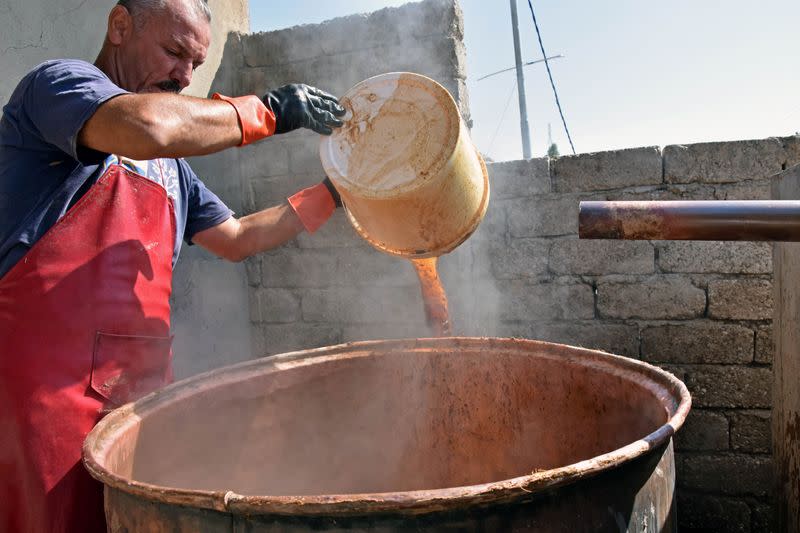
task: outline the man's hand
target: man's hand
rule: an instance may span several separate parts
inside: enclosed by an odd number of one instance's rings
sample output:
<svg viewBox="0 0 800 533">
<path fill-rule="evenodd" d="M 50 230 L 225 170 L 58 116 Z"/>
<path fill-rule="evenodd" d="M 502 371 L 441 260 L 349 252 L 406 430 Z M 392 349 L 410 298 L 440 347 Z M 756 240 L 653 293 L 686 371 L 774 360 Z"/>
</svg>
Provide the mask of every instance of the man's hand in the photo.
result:
<svg viewBox="0 0 800 533">
<path fill-rule="evenodd" d="M 271 91 L 264 96 L 263 101 L 272 110 L 276 117 L 276 134 L 285 133 L 303 127 L 311 129 L 319 134 L 330 135 L 333 127 L 340 127 L 344 123 L 336 117 L 345 116 L 346 110 L 338 102 L 335 97 L 319 89 L 303 84 L 290 84 Z"/>
</svg>

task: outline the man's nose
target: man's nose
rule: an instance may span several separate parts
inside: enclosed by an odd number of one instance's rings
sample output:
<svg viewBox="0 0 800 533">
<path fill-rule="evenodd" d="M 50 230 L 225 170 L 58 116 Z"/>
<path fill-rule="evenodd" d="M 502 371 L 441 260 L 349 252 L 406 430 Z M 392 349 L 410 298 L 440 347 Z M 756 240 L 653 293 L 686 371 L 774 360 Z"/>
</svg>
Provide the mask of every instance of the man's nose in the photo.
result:
<svg viewBox="0 0 800 533">
<path fill-rule="evenodd" d="M 193 63 L 190 61 L 182 61 L 177 64 L 172 74 L 173 79 L 179 84 L 182 90 L 186 88 L 190 83 L 192 79 L 193 69 Z"/>
</svg>

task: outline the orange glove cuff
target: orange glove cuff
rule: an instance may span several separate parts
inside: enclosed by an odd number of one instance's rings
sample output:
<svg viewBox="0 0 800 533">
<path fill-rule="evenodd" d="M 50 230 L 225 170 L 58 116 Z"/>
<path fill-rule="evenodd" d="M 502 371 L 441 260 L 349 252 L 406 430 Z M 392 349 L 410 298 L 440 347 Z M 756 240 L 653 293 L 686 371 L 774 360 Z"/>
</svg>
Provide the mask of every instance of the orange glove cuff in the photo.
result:
<svg viewBox="0 0 800 533">
<path fill-rule="evenodd" d="M 276 119 L 274 113 L 263 103 L 261 99 L 254 95 L 231 98 L 218 93 L 214 93 L 211 98 L 225 101 L 231 104 L 237 112 L 242 133 L 242 141 L 239 146 L 243 146 L 272 135 L 275 131 L 276 125 Z"/>
<path fill-rule="evenodd" d="M 288 198 L 289 204 L 297 215 L 308 233 L 312 234 L 320 228 L 331 216 L 336 208 L 335 202 L 328 188 L 322 183 L 302 190 Z"/>
</svg>

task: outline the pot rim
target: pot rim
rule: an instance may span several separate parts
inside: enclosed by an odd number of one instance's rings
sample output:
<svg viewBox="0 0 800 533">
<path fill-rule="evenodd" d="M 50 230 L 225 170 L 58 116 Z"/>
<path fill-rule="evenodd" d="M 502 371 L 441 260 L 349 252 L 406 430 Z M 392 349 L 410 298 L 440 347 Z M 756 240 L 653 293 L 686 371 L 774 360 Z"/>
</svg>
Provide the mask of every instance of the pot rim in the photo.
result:
<svg viewBox="0 0 800 533">
<path fill-rule="evenodd" d="M 600 351 L 541 341 L 511 338 L 469 337 L 446 337 L 395 340 L 361 341 L 264 357 L 211 371 L 177 382 L 111 412 L 94 427 L 85 440 L 82 451 L 84 465 L 93 477 L 107 486 L 149 501 L 166 504 L 185 505 L 241 515 L 346 516 L 380 513 L 413 515 L 466 508 L 470 506 L 509 502 L 529 497 L 531 493 L 566 485 L 614 468 L 665 445 L 682 425 L 691 407 L 691 397 L 685 385 L 669 372 L 644 362 Z M 653 394 L 667 411 L 668 420 L 648 435 L 619 448 L 592 458 L 553 469 L 493 482 L 459 487 L 378 493 L 290 496 L 246 496 L 230 491 L 193 490 L 161 486 L 125 478 L 110 471 L 103 463 L 116 441 L 115 437 L 164 405 L 190 396 L 212 383 L 215 387 L 239 381 L 256 373 L 273 372 L 340 359 L 373 356 L 383 356 L 412 351 L 459 351 L 453 348 L 528 353 L 550 359 L 566 359 L 573 363 L 621 376 L 634 376 L 648 378 L 638 382 Z"/>
</svg>

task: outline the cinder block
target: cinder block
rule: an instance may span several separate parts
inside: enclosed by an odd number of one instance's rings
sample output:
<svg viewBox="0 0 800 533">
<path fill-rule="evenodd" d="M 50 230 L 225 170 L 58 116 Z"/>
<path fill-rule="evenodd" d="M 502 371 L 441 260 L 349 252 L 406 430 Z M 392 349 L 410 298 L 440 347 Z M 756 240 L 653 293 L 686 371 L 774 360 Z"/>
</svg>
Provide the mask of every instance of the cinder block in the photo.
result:
<svg viewBox="0 0 800 533">
<path fill-rule="evenodd" d="M 499 200 L 490 197 L 489 205 L 485 215 L 478 228 L 470 239 L 476 238 L 484 240 L 493 241 L 504 238 L 507 233 L 508 224 L 507 221 L 508 215 L 512 206 L 507 201 Z"/>
<path fill-rule="evenodd" d="M 433 334 L 426 324 L 419 323 L 415 324 L 387 322 L 388 323 L 370 324 L 361 324 L 344 326 L 342 340 L 344 342 L 353 342 L 367 340 L 376 340 L 399 339 L 428 337 Z"/>
<path fill-rule="evenodd" d="M 490 242 L 490 257 L 492 273 L 496 279 L 515 279 L 537 277 L 548 273 L 548 257 L 551 241 L 546 239 L 514 239 L 508 244 L 502 241 Z"/>
<path fill-rule="evenodd" d="M 784 151 L 784 167 L 787 169 L 795 165 L 800 164 L 800 135 L 794 135 L 785 137 L 779 139 L 783 145 Z"/>
<path fill-rule="evenodd" d="M 767 454 L 771 452 L 771 420 L 770 411 L 766 410 L 742 411 L 731 413 L 731 444 L 733 449 L 741 452 L 758 453 L 765 453 Z"/>
<path fill-rule="evenodd" d="M 325 252 L 337 258 L 337 265 L 335 271 L 331 270 L 332 284 L 351 286 L 407 287 L 419 293 L 419 285 L 415 270 L 412 264 L 409 260 L 388 255 L 371 247 L 365 247 L 329 250 Z"/>
<path fill-rule="evenodd" d="M 716 183 L 729 183 L 755 179 L 764 179 L 780 171 L 785 158 L 783 144 L 775 138 L 770 139 L 727 142 L 718 142 L 667 146 L 663 150 L 665 179 L 668 183 L 689 183 L 693 182 Z"/>
<path fill-rule="evenodd" d="M 716 319 L 745 320 L 771 320 L 773 315 L 773 301 L 772 282 L 765 280 L 740 280 L 718 280 L 710 282 L 708 286 L 709 300 L 709 316 Z"/>
<path fill-rule="evenodd" d="M 330 273 L 336 272 L 337 264 L 337 258 L 326 251 L 291 248 L 283 248 L 264 254 L 262 260 L 262 286 L 268 288 L 326 287 L 332 284 Z"/>
<path fill-rule="evenodd" d="M 675 365 L 667 364 L 662 364 L 657 365 L 663 370 L 671 374 L 681 381 L 685 383 L 687 376 L 686 368 L 690 367 L 683 367 Z M 697 408 L 697 406 L 693 404 L 693 408 Z"/>
<path fill-rule="evenodd" d="M 508 326 L 503 326 L 507 336 L 528 338 L 582 347 L 635 358 L 639 356 L 639 338 L 636 326 L 603 323 L 594 321 L 551 324 L 538 322 L 518 325 L 516 331 L 511 330 Z"/>
<path fill-rule="evenodd" d="M 244 180 L 259 179 L 285 175 L 289 174 L 289 153 L 291 146 L 287 143 L 277 139 L 270 138 L 244 147 L 239 149 L 241 174 Z"/>
<path fill-rule="evenodd" d="M 597 303 L 599 316 L 606 318 L 631 319 L 681 319 L 698 318 L 704 314 L 706 302 L 705 291 L 693 285 L 690 280 L 678 278 L 652 278 L 636 282 L 616 282 L 600 281 L 597 286 Z"/>
<path fill-rule="evenodd" d="M 755 362 L 763 364 L 772 364 L 775 348 L 772 325 L 768 326 L 763 326 L 758 328 L 756 334 Z"/>
<path fill-rule="evenodd" d="M 236 93 L 238 95 L 256 94 L 262 96 L 269 90 L 280 85 L 274 82 L 274 78 L 270 74 L 271 69 L 265 68 L 245 68 L 237 72 L 235 81 Z"/>
<path fill-rule="evenodd" d="M 186 159 L 192 169 L 203 182 L 208 187 L 215 191 L 223 190 L 238 182 L 238 167 L 241 156 L 241 151 L 236 149 L 229 149 L 207 156 L 199 156 Z"/>
<path fill-rule="evenodd" d="M 491 241 L 479 239 L 474 235 L 450 253 L 440 257 L 438 263 L 438 272 L 448 287 L 452 286 L 464 289 L 470 284 L 494 281 L 491 271 Z"/>
<path fill-rule="evenodd" d="M 344 324 L 366 324 L 391 322 L 417 324 L 424 323 L 424 309 L 419 291 L 411 288 L 392 288 L 370 287 L 356 288 L 339 287 L 325 290 L 308 289 L 303 291 L 301 304 L 304 320 L 308 322 L 322 322 Z"/>
<path fill-rule="evenodd" d="M 237 150 L 225 150 L 210 156 L 189 158 L 188 162 L 193 170 L 205 185 L 212 191 L 231 209 L 237 212 L 242 211 L 242 195 L 239 168 L 239 159 L 240 155 Z"/>
<path fill-rule="evenodd" d="M 291 174 L 315 174 L 319 177 L 317 181 L 323 181 L 325 174 L 320 158 L 320 135 L 308 130 L 295 132 L 292 135 L 292 142 L 289 148 L 289 169 Z"/>
<path fill-rule="evenodd" d="M 694 408 L 689 414 L 683 426 L 676 435 L 676 450 L 681 451 L 709 451 L 713 450 L 722 451 L 729 449 L 729 421 L 722 413 Z"/>
<path fill-rule="evenodd" d="M 323 179 L 317 174 L 294 174 L 261 179 L 250 180 L 248 184 L 248 196 L 247 209 L 250 213 L 284 203 L 287 198 L 302 189 L 318 183 Z"/>
<path fill-rule="evenodd" d="M 230 31 L 227 35 L 224 50 L 225 59 L 222 64 L 225 68 L 236 69 L 241 69 L 244 65 L 244 60 L 242 48 L 242 38 L 250 32 L 238 31 Z M 216 84 L 219 76 L 214 80 L 213 84 Z M 246 6 L 242 5 L 243 9 Z"/>
<path fill-rule="evenodd" d="M 452 274 L 458 265 L 454 265 L 454 269 L 448 268 L 440 269 L 447 292 L 450 319 L 454 334 L 469 336 L 496 336 L 499 322 L 500 310 L 504 305 L 501 295 L 495 281 L 491 277 L 467 272 L 460 276 Z M 462 268 L 474 271 L 475 267 L 462 265 Z"/>
<path fill-rule="evenodd" d="M 461 78 L 456 78 L 454 77 L 449 80 L 445 79 L 443 85 L 448 91 L 454 99 L 458 107 L 466 126 L 471 129 L 473 125 L 471 117 L 471 112 L 469 94 L 468 88 L 465 80 Z"/>
<path fill-rule="evenodd" d="M 568 320 L 594 319 L 594 302 L 592 286 L 585 284 L 561 284 L 553 283 L 534 285 L 530 285 L 520 282 L 498 282 L 498 288 L 500 292 L 503 304 L 500 310 L 500 319 L 504 321 Z"/>
<path fill-rule="evenodd" d="M 359 79 L 349 77 L 357 75 L 362 65 L 353 65 L 348 71 L 340 70 L 337 74 L 336 69 L 341 67 L 341 61 L 337 56 L 329 57 L 327 64 L 323 61 L 326 56 L 320 56 L 291 63 L 279 64 L 264 67 L 248 68 L 241 71 L 238 81 L 239 94 L 250 94 L 263 95 L 269 90 L 291 83 L 303 83 L 317 87 L 334 95 L 339 95 Z"/>
<path fill-rule="evenodd" d="M 291 324 L 269 324 L 257 325 L 254 329 L 254 338 L 255 352 L 258 357 L 339 344 L 342 340 L 341 328 L 337 326 L 314 324 L 295 323 Z"/>
<path fill-rule="evenodd" d="M 492 196 L 496 198 L 521 198 L 541 194 L 551 193 L 549 170 L 549 158 L 535 158 L 533 159 L 493 163 L 487 165 Z"/>
<path fill-rule="evenodd" d="M 316 232 L 312 235 L 304 232 L 297 236 L 297 241 L 300 248 L 316 249 L 341 248 L 351 248 L 355 247 L 373 250 L 367 242 L 359 236 L 349 221 L 343 209 L 337 209 L 329 220 Z"/>
<path fill-rule="evenodd" d="M 292 323 L 301 320 L 300 302 L 299 298 L 291 290 L 285 289 L 280 289 L 269 288 L 250 292 L 250 312 L 251 320 L 256 323 Z"/>
<path fill-rule="evenodd" d="M 246 273 L 248 285 L 252 287 L 256 287 L 260 285 L 262 280 L 261 267 L 261 261 L 262 259 L 260 255 L 257 255 L 247 258 L 245 262 Z"/>
<path fill-rule="evenodd" d="M 336 91 L 329 83 L 342 83 L 343 92 L 357 83 L 370 77 L 390 71 L 413 72 L 427 76 L 446 86 L 452 80 L 466 78 L 466 64 L 463 60 L 464 49 L 462 42 L 448 37 L 431 37 L 422 39 L 394 44 L 391 43 L 373 48 L 364 48 L 275 67 L 284 73 L 282 77 L 293 78 L 303 75 L 306 83 L 319 86 L 329 92 Z"/>
<path fill-rule="evenodd" d="M 556 239 L 551 247 L 549 263 L 551 271 L 557 274 L 572 275 L 634 274 L 649 274 L 654 272 L 655 254 L 653 245 L 646 241 L 620 241 L 598 240 Z"/>
<path fill-rule="evenodd" d="M 692 395 L 693 405 L 698 408 L 707 407 L 732 408 L 742 408 L 746 409 L 761 408 L 771 408 L 772 381 L 772 373 L 770 369 L 761 367 L 750 367 L 734 365 L 717 366 L 711 365 L 699 365 L 682 367 L 683 380 Z"/>
<path fill-rule="evenodd" d="M 738 454 L 722 455 L 684 455 L 679 455 L 676 465 L 676 478 L 679 487 L 695 490 L 735 496 L 749 496 L 764 497 L 768 495 L 772 487 L 773 479 L 770 457 Z"/>
<path fill-rule="evenodd" d="M 754 340 L 754 333 L 751 329 L 736 325 L 714 323 L 709 321 L 692 323 L 666 325 L 644 328 L 642 332 L 642 358 L 647 361 L 659 363 L 710 364 L 740 364 L 753 362 Z"/>
<path fill-rule="evenodd" d="M 574 196 L 513 200 L 507 202 L 508 212 L 508 223 L 511 236 L 516 237 L 538 237 L 577 234 L 578 228 L 578 218 L 580 197 Z"/>
<path fill-rule="evenodd" d="M 657 185 L 663 183 L 661 154 L 658 147 L 644 147 L 613 151 L 563 156 L 554 160 L 551 166 L 554 190 L 558 192 L 574 192 L 597 191 L 647 185 Z"/>
<path fill-rule="evenodd" d="M 757 502 L 752 505 L 752 527 L 754 532 L 774 532 L 779 531 L 777 523 L 777 515 L 774 504 L 769 503 Z"/>
<path fill-rule="evenodd" d="M 772 274 L 772 245 L 768 243 L 701 241 L 671 241 L 659 247 L 658 265 L 663 272 L 692 273 L 753 274 Z"/>
<path fill-rule="evenodd" d="M 776 531 L 773 529 L 751 529 L 751 510 L 747 502 L 736 498 L 704 494 L 683 489 L 677 492 L 677 518 L 680 531 L 695 532 L 713 532 L 742 533 Z"/>
<path fill-rule="evenodd" d="M 377 57 L 397 64 L 397 68 L 401 71 L 417 72 L 439 80 L 444 85 L 451 79 L 466 79 L 466 52 L 463 41 L 449 37 L 430 37 L 425 39 L 404 42 L 395 47 L 386 47 L 375 50 L 368 50 L 361 53 L 372 53 Z M 384 63 L 384 72 L 386 68 Z"/>
<path fill-rule="evenodd" d="M 457 91 L 453 98 L 460 98 L 466 96 L 466 87 L 455 83 L 464 73 L 457 68 L 458 49 L 455 43 L 439 39 L 412 43 L 406 46 L 397 46 L 355 51 L 331 56 L 325 56 L 282 65 L 278 65 L 263 69 L 250 69 L 243 74 L 240 84 L 244 93 L 257 93 L 288 83 L 306 83 L 320 88 L 336 96 L 341 96 L 355 84 L 370 77 L 390 71 L 412 71 L 433 78 L 451 91 Z"/>
<path fill-rule="evenodd" d="M 685 184 L 671 185 L 667 184 L 663 184 L 659 186 L 636 187 L 606 192 L 607 199 L 610 201 L 662 201 L 685 200 L 710 200 L 715 198 L 715 188 L 711 185 Z"/>
<path fill-rule="evenodd" d="M 323 46 L 324 34 L 324 25 L 316 24 L 314 25 L 302 25 L 275 31 L 247 34 L 242 37 L 242 46 L 245 64 L 250 67 L 260 67 L 293 62 L 325 55 L 325 50 Z"/>
<path fill-rule="evenodd" d="M 436 0 L 409 4 L 394 8 L 386 8 L 367 14 L 353 15 L 332 20 L 314 27 L 326 55 L 353 50 L 374 48 L 390 44 L 416 40 L 434 36 L 447 36 L 463 40 L 463 14 L 456 3 Z"/>
<path fill-rule="evenodd" d="M 769 180 L 750 180 L 740 183 L 715 185 L 713 198 L 719 200 L 767 200 L 771 199 L 771 188 Z"/>
</svg>

